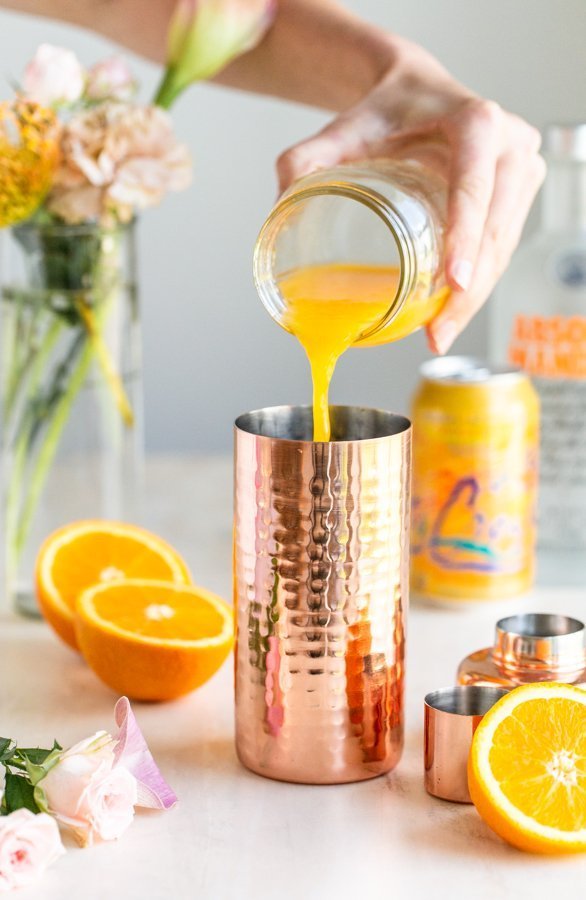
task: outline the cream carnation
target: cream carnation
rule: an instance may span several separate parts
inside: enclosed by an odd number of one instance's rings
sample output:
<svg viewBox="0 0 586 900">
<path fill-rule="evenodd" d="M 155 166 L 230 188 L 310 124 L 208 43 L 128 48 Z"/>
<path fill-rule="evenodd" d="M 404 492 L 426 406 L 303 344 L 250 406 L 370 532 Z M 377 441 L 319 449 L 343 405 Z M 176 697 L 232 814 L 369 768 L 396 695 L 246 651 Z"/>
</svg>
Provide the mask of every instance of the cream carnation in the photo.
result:
<svg viewBox="0 0 586 900">
<path fill-rule="evenodd" d="M 136 211 L 158 204 L 167 192 L 185 189 L 191 182 L 191 161 L 186 147 L 176 140 L 169 115 L 157 107 L 147 107 L 118 103 L 106 103 L 73 118 L 64 129 L 62 140 L 62 159 L 48 203 L 48 208 L 69 223 L 74 224 L 93 219 L 107 220 L 113 216 L 122 221 L 128 220 Z M 96 190 L 87 191 L 90 186 Z"/>
</svg>

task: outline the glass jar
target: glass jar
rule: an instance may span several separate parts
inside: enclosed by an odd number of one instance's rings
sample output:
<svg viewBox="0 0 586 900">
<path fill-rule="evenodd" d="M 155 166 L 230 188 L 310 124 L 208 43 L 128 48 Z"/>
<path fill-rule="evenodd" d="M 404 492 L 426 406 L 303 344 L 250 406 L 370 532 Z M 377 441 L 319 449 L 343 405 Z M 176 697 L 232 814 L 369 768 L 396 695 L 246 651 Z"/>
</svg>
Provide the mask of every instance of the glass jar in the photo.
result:
<svg viewBox="0 0 586 900">
<path fill-rule="evenodd" d="M 504 618 L 497 622 L 494 645 L 472 653 L 461 662 L 457 674 L 457 682 L 461 685 L 496 685 L 509 689 L 528 683 L 555 681 L 583 686 L 586 682 L 585 631 L 582 621 L 562 615 L 546 614 L 522 614 Z"/>
<path fill-rule="evenodd" d="M 259 233 L 254 254 L 254 278 L 261 300 L 272 317 L 287 330 L 288 285 L 302 273 L 316 276 L 321 283 L 312 282 L 318 294 L 328 300 L 327 283 L 341 271 L 370 270 L 389 272 L 384 290 L 389 294 L 385 313 L 375 325 L 360 335 L 355 345 L 381 344 L 399 339 L 431 321 L 442 307 L 449 294 L 444 279 L 444 237 L 446 214 L 446 182 L 417 162 L 379 159 L 343 165 L 306 176 L 294 183 L 273 208 Z M 365 282 L 356 281 L 354 285 L 346 280 L 343 288 L 349 293 L 343 299 L 360 300 Z"/>
<path fill-rule="evenodd" d="M 29 222 L 6 233 L 2 286 L 2 351 L 1 358 L 3 507 L 7 598 L 19 611 L 35 615 L 34 562 L 43 540 L 55 529 L 71 521 L 86 518 L 132 518 L 137 500 L 142 454 L 142 380 L 140 354 L 140 325 L 135 272 L 135 223 L 107 230 L 93 224 L 73 226 Z"/>
</svg>

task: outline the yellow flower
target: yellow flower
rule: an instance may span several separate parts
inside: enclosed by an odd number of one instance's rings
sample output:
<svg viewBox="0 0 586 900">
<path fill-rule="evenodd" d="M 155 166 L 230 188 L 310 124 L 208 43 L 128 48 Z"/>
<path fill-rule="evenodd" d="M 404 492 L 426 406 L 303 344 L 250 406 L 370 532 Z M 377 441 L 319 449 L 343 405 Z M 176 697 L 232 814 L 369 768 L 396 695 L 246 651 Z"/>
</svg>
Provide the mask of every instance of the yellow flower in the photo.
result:
<svg viewBox="0 0 586 900">
<path fill-rule="evenodd" d="M 7 227 L 27 219 L 34 213 L 51 187 L 60 156 L 59 145 L 60 130 L 58 120 L 52 111 L 26 100 L 0 103 L 0 227 Z"/>
</svg>

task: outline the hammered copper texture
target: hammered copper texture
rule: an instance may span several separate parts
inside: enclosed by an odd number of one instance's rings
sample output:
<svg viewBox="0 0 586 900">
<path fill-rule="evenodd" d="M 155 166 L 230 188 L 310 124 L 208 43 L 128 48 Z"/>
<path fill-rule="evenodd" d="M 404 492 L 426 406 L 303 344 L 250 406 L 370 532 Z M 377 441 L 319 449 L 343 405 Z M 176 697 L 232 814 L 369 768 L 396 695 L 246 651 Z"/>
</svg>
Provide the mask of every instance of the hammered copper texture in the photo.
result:
<svg viewBox="0 0 586 900">
<path fill-rule="evenodd" d="M 288 781 L 325 784 L 362 780 L 390 771 L 398 762 L 402 750 L 405 623 L 408 599 L 408 525 L 410 482 L 410 429 L 408 421 L 387 415 L 404 423 L 400 432 L 372 439 L 319 443 L 261 436 L 236 428 L 235 484 L 234 583 L 237 636 L 236 659 L 236 738 L 238 754 L 244 765 L 261 775 Z"/>
</svg>

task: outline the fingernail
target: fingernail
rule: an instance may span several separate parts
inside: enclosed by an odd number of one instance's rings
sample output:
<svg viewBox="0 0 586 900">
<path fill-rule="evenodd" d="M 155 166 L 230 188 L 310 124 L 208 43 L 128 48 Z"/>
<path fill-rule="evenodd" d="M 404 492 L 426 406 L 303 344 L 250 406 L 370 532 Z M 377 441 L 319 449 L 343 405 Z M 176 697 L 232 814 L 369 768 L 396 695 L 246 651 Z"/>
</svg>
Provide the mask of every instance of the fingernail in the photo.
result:
<svg viewBox="0 0 586 900">
<path fill-rule="evenodd" d="M 450 274 L 452 279 L 458 286 L 462 290 L 467 290 L 470 286 L 472 280 L 473 268 L 472 263 L 467 260 L 456 260 L 450 268 Z"/>
<path fill-rule="evenodd" d="M 433 329 L 433 339 L 438 353 L 442 355 L 448 351 L 458 334 L 458 327 L 455 320 L 447 319 L 436 324 Z"/>
</svg>

